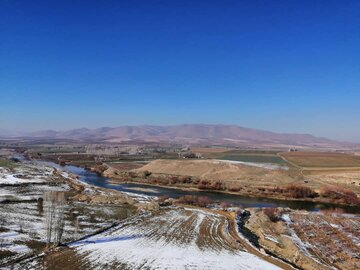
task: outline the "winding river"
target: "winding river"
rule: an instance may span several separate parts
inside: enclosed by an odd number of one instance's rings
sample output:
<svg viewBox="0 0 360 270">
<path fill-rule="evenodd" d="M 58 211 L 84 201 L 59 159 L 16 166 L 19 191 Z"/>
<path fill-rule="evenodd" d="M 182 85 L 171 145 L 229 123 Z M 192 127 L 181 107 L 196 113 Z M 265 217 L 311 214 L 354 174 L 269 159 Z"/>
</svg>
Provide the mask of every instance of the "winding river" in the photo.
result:
<svg viewBox="0 0 360 270">
<path fill-rule="evenodd" d="M 235 206 L 239 206 L 244 208 L 251 207 L 287 207 L 292 209 L 312 211 L 317 211 L 327 209 L 341 208 L 345 213 L 360 213 L 360 207 L 356 207 L 312 202 L 301 201 L 281 200 L 264 198 L 250 197 L 246 197 L 238 195 L 207 191 L 201 191 L 185 190 L 156 186 L 152 186 L 135 183 L 129 183 L 111 184 L 110 179 L 80 167 L 69 165 L 60 167 L 59 165 L 52 162 L 40 162 L 50 166 L 59 168 L 69 173 L 75 174 L 79 176 L 79 180 L 91 185 L 135 194 L 151 196 L 167 196 L 173 198 L 177 198 L 185 195 L 206 196 L 215 201 L 222 201 L 230 203 Z"/>
</svg>

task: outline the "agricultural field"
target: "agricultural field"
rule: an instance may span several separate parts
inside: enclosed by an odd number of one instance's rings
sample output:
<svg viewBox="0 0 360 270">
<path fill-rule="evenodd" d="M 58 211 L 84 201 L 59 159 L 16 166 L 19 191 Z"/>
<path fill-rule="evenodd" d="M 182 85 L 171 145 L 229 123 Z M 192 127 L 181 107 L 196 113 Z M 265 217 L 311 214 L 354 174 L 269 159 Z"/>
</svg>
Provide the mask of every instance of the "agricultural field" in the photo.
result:
<svg viewBox="0 0 360 270">
<path fill-rule="evenodd" d="M 301 211 L 277 210 L 273 213 L 268 214 L 268 210 L 253 209 L 249 222 L 245 225 L 258 237 L 259 246 L 303 269 L 339 269 L 344 270 L 355 269 L 359 269 L 360 265 L 360 215 L 355 215 L 343 214 L 340 212 L 322 212 L 318 213 Z"/>
<path fill-rule="evenodd" d="M 201 155 L 205 158 L 218 159 L 236 161 L 248 162 L 259 163 L 269 163 L 285 165 L 286 163 L 282 158 L 278 156 L 276 151 L 262 151 L 240 150 L 233 150 L 225 148 L 198 148 L 194 147 L 196 148 L 191 148 L 193 152 L 202 154 Z"/>
<path fill-rule="evenodd" d="M 220 158 L 218 159 L 234 161 L 238 161 L 254 163 L 263 163 L 280 164 L 284 165 L 287 164 L 283 159 L 278 156 L 274 155 L 266 155 L 248 154 L 226 154 Z"/>
<path fill-rule="evenodd" d="M 282 269 L 246 251 L 243 246 L 228 233 L 228 221 L 224 216 L 206 211 L 187 208 L 183 209 L 175 208 L 162 210 L 159 214 L 146 214 L 128 219 L 117 226 L 103 233 L 72 243 L 65 247 L 41 257 L 25 262 L 33 268 L 41 269 L 45 267 L 49 269 L 65 269 L 70 266 L 74 269 L 179 269 L 248 269 L 261 270 Z M 19 264 L 19 268 L 26 269 L 25 265 Z"/>
<path fill-rule="evenodd" d="M 280 155 L 293 164 L 300 167 L 305 168 L 311 169 L 320 168 L 326 169 L 331 168 L 349 168 L 358 167 L 360 170 L 360 156 L 350 154 L 329 152 L 285 152 Z"/>
<path fill-rule="evenodd" d="M 360 195 L 360 156 L 351 154 L 328 152 L 288 152 L 280 154 L 290 163 L 297 167 L 298 167 L 305 179 L 310 182 L 315 183 L 314 187 L 320 190 L 331 186 L 335 188 L 351 190 Z"/>
</svg>

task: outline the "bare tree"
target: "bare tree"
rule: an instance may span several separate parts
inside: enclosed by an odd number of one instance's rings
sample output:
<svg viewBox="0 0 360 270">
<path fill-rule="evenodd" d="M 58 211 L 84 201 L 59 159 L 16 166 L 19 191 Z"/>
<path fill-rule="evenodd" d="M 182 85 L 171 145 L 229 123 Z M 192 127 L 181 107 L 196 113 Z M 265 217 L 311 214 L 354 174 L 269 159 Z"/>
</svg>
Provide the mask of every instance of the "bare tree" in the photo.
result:
<svg viewBox="0 0 360 270">
<path fill-rule="evenodd" d="M 65 207 L 66 201 L 64 192 L 48 192 L 44 194 L 45 218 L 46 227 L 47 233 L 47 244 L 48 246 L 52 245 L 57 246 L 61 243 L 61 239 L 63 234 L 64 224 L 64 219 Z"/>
<path fill-rule="evenodd" d="M 75 237 L 76 239 L 79 238 L 80 226 L 79 217 L 76 217 L 75 222 Z"/>
</svg>

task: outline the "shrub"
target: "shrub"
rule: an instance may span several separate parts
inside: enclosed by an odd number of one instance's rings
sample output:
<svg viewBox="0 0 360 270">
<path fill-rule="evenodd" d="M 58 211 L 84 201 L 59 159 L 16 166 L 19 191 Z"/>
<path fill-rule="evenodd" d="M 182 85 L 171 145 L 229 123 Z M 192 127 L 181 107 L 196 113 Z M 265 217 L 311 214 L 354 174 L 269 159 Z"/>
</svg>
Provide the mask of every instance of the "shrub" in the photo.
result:
<svg viewBox="0 0 360 270">
<path fill-rule="evenodd" d="M 205 180 L 201 180 L 198 185 L 198 188 L 201 189 L 209 189 L 209 188 L 211 185 L 209 181 Z"/>
<path fill-rule="evenodd" d="M 228 202 L 223 201 L 220 203 L 220 207 L 223 209 L 226 209 L 230 207 L 232 205 Z"/>
<path fill-rule="evenodd" d="M 344 212 L 344 210 L 340 208 L 336 208 L 332 209 L 322 209 L 321 212 L 322 213 L 325 215 L 341 214 L 345 213 Z"/>
<path fill-rule="evenodd" d="M 160 203 L 164 203 L 168 198 L 169 200 L 169 196 L 164 195 L 159 197 L 158 198 L 158 202 Z"/>
<path fill-rule="evenodd" d="M 229 187 L 228 190 L 232 192 L 236 192 L 240 191 L 241 187 L 233 185 Z"/>
<path fill-rule="evenodd" d="M 171 176 L 169 180 L 169 183 L 172 184 L 176 184 L 178 181 L 179 180 L 177 176 Z"/>
<path fill-rule="evenodd" d="M 272 188 L 268 188 L 269 193 L 270 192 L 277 193 L 284 193 L 284 189 L 279 187 L 276 187 Z"/>
<path fill-rule="evenodd" d="M 225 188 L 222 182 L 217 181 L 217 182 L 214 183 L 211 187 L 211 189 L 216 190 L 225 190 Z"/>
<path fill-rule="evenodd" d="M 148 181 L 152 184 L 157 184 L 157 182 L 158 182 L 156 178 L 149 178 Z"/>
<path fill-rule="evenodd" d="M 143 173 L 143 177 L 145 177 L 145 178 L 151 175 L 152 173 L 149 171 L 145 170 Z"/>
<path fill-rule="evenodd" d="M 321 196 L 342 202 L 342 203 L 354 205 L 360 205 L 360 200 L 359 198 L 353 191 L 341 188 L 331 187 L 333 186 L 326 186 L 328 187 L 324 187 L 321 191 Z"/>
<path fill-rule="evenodd" d="M 188 176 L 181 176 L 183 177 L 179 177 L 179 182 L 182 183 L 186 184 L 187 183 L 191 183 L 192 182 L 192 178 Z"/>
<path fill-rule="evenodd" d="M 194 178 L 193 180 L 192 178 L 192 183 L 196 185 L 198 185 L 200 181 L 198 178 Z"/>
<path fill-rule="evenodd" d="M 192 195 L 185 195 L 183 196 L 182 196 L 178 198 L 178 202 L 181 203 L 187 204 L 194 205 L 195 199 L 196 201 L 196 196 Z"/>
<path fill-rule="evenodd" d="M 199 196 L 199 197 L 192 195 L 184 195 L 186 196 L 179 197 L 177 201 L 180 203 L 192 205 L 197 206 L 204 207 L 208 206 L 211 202 L 211 201 L 208 197 L 204 196 Z"/>
<path fill-rule="evenodd" d="M 271 220 L 269 221 L 276 222 L 280 220 L 280 215 L 279 211 L 275 208 L 265 208 L 263 211 L 266 216 Z"/>
<path fill-rule="evenodd" d="M 201 207 L 205 207 L 209 205 L 211 202 L 211 200 L 206 196 L 201 196 L 197 198 L 197 205 Z"/>
<path fill-rule="evenodd" d="M 296 185 L 291 185 L 285 188 L 285 192 L 288 193 L 291 197 L 296 198 L 313 198 L 317 196 L 318 194 L 311 189 L 312 188 Z"/>
<path fill-rule="evenodd" d="M 133 172 L 129 172 L 128 174 L 130 178 L 134 178 L 138 177 L 137 173 Z"/>
<path fill-rule="evenodd" d="M 165 178 L 160 178 L 159 180 L 158 178 L 158 183 L 162 185 L 168 185 L 169 183 L 169 179 Z"/>
</svg>

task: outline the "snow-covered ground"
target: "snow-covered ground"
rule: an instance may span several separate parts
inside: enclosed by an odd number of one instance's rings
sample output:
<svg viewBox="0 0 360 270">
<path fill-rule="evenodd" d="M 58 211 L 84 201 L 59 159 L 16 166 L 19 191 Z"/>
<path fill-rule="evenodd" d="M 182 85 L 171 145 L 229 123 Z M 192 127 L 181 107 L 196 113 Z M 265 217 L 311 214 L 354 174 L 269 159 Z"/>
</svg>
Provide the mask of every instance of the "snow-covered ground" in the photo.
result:
<svg viewBox="0 0 360 270">
<path fill-rule="evenodd" d="M 0 184 L 14 184 L 31 183 L 40 183 L 45 181 L 42 179 L 37 178 L 33 178 L 29 179 L 21 178 L 17 175 L 11 174 L 3 174 L 0 179 Z"/>
<path fill-rule="evenodd" d="M 44 193 L 51 191 L 66 191 L 70 190 L 69 184 L 63 183 L 59 174 L 54 174 L 54 169 L 45 165 L 20 163 L 14 168 L 8 168 L 0 167 L 0 264 L 10 260 L 16 259 L 23 255 L 31 253 L 45 246 L 46 238 L 46 230 L 44 213 L 45 209 L 42 200 L 37 200 L 44 197 Z M 63 242 L 73 241 L 98 230 L 105 228 L 122 219 L 126 218 L 130 214 L 129 207 L 125 206 L 109 205 L 100 206 L 94 205 L 87 205 L 74 202 L 66 206 L 65 217 L 65 225 L 63 237 Z M 62 177 L 70 177 L 65 171 Z M 89 185 L 88 192 L 94 192 Z"/>
<path fill-rule="evenodd" d="M 15 258 L 21 255 L 28 253 L 33 252 L 28 244 L 29 242 L 36 241 L 40 243 L 39 247 L 45 247 L 46 231 L 46 227 L 45 223 L 44 210 L 42 206 L 36 203 L 18 203 L 14 204 L 4 204 L 0 205 L 0 251 L 13 251 Z M 64 242 L 73 241 L 86 235 L 91 234 L 98 230 L 111 226 L 113 223 L 125 218 L 129 215 L 126 207 L 110 205 L 105 205 L 100 207 L 95 205 L 86 205 L 79 203 L 71 205 L 66 208 L 65 217 L 65 225 L 63 239 Z M 3 261 L 0 255 L 0 264 Z"/>
<path fill-rule="evenodd" d="M 25 184 L 38 183 L 42 183 L 47 181 L 49 176 L 51 176 L 54 170 L 52 168 L 44 166 L 36 166 L 28 164 L 26 165 L 22 164 L 21 166 L 18 166 L 12 169 L 0 167 L 0 185 L 14 185 Z"/>
<path fill-rule="evenodd" d="M 249 253 L 234 248 L 226 237 L 227 221 L 221 216 L 202 211 L 190 209 L 173 209 L 165 212 L 161 215 L 131 219 L 111 230 L 75 243 L 70 245 L 96 269 L 105 269 L 113 264 L 121 263 L 125 269 L 248 269 L 278 269 L 277 267 Z"/>
</svg>

